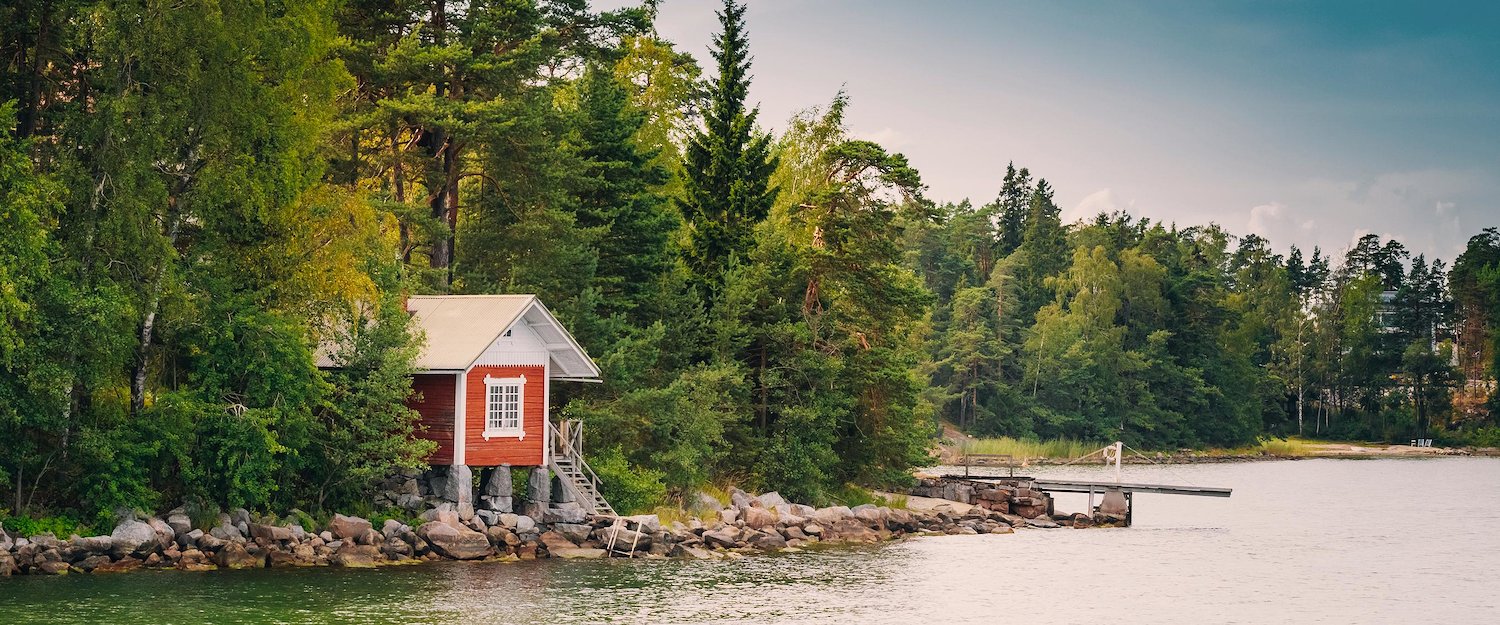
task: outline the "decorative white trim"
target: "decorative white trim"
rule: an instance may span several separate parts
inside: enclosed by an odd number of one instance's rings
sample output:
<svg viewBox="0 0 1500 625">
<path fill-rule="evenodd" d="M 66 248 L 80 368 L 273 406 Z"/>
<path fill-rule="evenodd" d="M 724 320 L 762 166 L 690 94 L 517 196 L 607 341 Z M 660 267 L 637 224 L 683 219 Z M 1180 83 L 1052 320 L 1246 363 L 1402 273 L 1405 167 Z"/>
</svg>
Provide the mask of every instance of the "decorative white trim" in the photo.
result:
<svg viewBox="0 0 1500 625">
<path fill-rule="evenodd" d="M 466 388 L 467 372 L 456 373 L 457 379 L 455 385 L 456 404 L 454 411 L 455 426 L 454 431 L 454 447 L 452 463 L 456 465 L 466 464 Z"/>
<path fill-rule="evenodd" d="M 544 436 L 542 444 L 543 448 L 543 460 L 544 466 L 551 464 L 554 433 L 552 429 L 550 417 L 550 357 L 543 364 L 544 373 L 543 382 L 543 414 L 542 412 Z"/>
<path fill-rule="evenodd" d="M 484 379 L 485 386 L 484 428 L 482 435 L 486 441 L 494 437 L 516 438 L 523 441 L 525 437 L 524 425 L 525 421 L 525 397 L 526 377 L 522 375 L 517 377 L 498 378 L 486 375 Z M 492 427 L 490 417 L 493 407 L 491 403 L 493 398 L 492 393 L 496 387 L 516 387 L 516 426 L 512 428 L 504 428 Z"/>
</svg>

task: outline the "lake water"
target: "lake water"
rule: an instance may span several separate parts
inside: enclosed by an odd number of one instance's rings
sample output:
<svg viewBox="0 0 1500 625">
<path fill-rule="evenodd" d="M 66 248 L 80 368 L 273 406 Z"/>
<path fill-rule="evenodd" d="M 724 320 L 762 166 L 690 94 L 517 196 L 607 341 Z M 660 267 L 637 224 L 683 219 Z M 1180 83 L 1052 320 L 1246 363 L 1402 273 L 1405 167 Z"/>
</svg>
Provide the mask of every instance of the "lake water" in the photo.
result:
<svg viewBox="0 0 1500 625">
<path fill-rule="evenodd" d="M 0 623 L 434 623 L 855 623 L 1480 623 L 1500 619 L 1500 458 L 1404 460 L 1312 460 L 1181 466 L 1126 466 L 1124 480 L 1235 488 L 1231 499 L 1142 494 L 1135 497 L 1134 528 L 1023 530 L 1010 535 L 924 537 L 879 546 L 750 557 L 735 561 L 549 561 L 518 563 L 442 563 L 371 570 L 309 569 L 197 573 L 151 572 L 112 576 L 18 577 L 0 580 Z M 1028 469 L 1031 475 L 1105 479 L 1110 475 L 1095 466 Z M 1086 495 L 1061 495 L 1058 511 L 1082 511 Z"/>
</svg>

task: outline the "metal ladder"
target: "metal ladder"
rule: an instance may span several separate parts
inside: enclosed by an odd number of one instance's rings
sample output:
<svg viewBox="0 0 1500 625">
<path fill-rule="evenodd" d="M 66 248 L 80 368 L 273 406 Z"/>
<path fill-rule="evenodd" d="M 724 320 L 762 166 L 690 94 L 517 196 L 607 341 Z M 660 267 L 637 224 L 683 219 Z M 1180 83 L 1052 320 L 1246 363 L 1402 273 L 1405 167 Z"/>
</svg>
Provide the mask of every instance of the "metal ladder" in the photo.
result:
<svg viewBox="0 0 1500 625">
<path fill-rule="evenodd" d="M 555 441 L 550 468 L 585 510 L 596 515 L 617 516 L 616 512 L 599 491 L 600 480 L 583 458 L 582 424 L 575 420 L 564 420 L 559 423 L 555 433 Z"/>
</svg>

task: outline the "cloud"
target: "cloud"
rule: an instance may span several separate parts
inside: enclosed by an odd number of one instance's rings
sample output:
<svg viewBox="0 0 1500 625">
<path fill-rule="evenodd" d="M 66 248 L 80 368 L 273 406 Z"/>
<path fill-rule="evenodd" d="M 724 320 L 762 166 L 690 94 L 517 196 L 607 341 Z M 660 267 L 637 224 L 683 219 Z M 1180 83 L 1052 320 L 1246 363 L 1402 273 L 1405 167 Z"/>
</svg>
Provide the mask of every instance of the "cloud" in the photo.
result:
<svg viewBox="0 0 1500 625">
<path fill-rule="evenodd" d="M 1122 208 L 1116 200 L 1111 188 L 1103 188 L 1082 198 L 1076 205 L 1069 209 L 1063 209 L 1060 216 L 1062 223 L 1072 223 L 1078 220 L 1088 220 L 1101 213 L 1113 213 L 1132 208 L 1135 202 L 1129 202 Z"/>
<path fill-rule="evenodd" d="M 1479 198 L 1492 197 L 1499 191 L 1488 177 L 1479 172 L 1450 170 L 1391 171 L 1361 179 L 1310 178 L 1287 189 L 1284 197 L 1251 206 L 1244 222 L 1248 231 L 1266 237 L 1280 250 L 1294 244 L 1307 249 L 1315 245 L 1339 256 L 1363 235 L 1377 233 L 1384 239 L 1399 241 L 1414 253 L 1450 260 L 1463 250 L 1465 217 L 1485 214 L 1477 207 Z"/>
</svg>

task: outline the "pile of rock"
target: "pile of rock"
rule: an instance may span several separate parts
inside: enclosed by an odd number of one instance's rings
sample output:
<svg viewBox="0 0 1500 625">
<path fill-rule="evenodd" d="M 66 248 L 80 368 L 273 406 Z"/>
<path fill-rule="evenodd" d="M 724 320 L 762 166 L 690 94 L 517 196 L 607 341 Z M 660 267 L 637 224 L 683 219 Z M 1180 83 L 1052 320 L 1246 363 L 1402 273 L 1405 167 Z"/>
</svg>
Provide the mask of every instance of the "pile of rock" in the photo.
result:
<svg viewBox="0 0 1500 625">
<path fill-rule="evenodd" d="M 617 517 L 586 515 L 567 506 L 542 509 L 543 518 L 445 503 L 426 509 L 416 527 L 388 519 L 379 527 L 360 517 L 336 515 L 321 530 L 300 522 L 258 518 L 242 508 L 220 515 L 207 530 L 197 527 L 181 507 L 160 517 L 124 519 L 107 535 L 61 539 L 49 534 L 17 539 L 0 531 L 0 575 L 123 572 L 142 568 L 196 570 L 308 566 L 366 567 L 438 559 L 466 560 L 629 557 L 734 558 L 747 552 L 793 550 L 818 544 L 871 543 L 919 533 L 966 534 L 1010 533 L 1016 527 L 1087 527 L 1096 521 L 1084 515 L 1026 516 L 996 509 L 996 499 L 982 490 L 966 496 L 981 503 L 974 506 L 943 505 L 923 512 L 872 505 L 813 507 L 788 502 L 774 491 L 756 496 L 733 489 L 729 505 L 707 520 L 663 523 L 656 515 Z M 1009 493 L 1012 507 L 1020 493 Z"/>
<path fill-rule="evenodd" d="M 1019 479 L 1007 482 L 990 482 L 924 477 L 918 479 L 918 484 L 909 491 L 911 495 L 941 499 L 967 504 L 976 505 L 991 511 L 1014 515 L 1029 519 L 1052 515 L 1053 511 L 1053 502 L 1050 495 L 1040 490 L 1032 488 L 1029 480 Z"/>
</svg>

